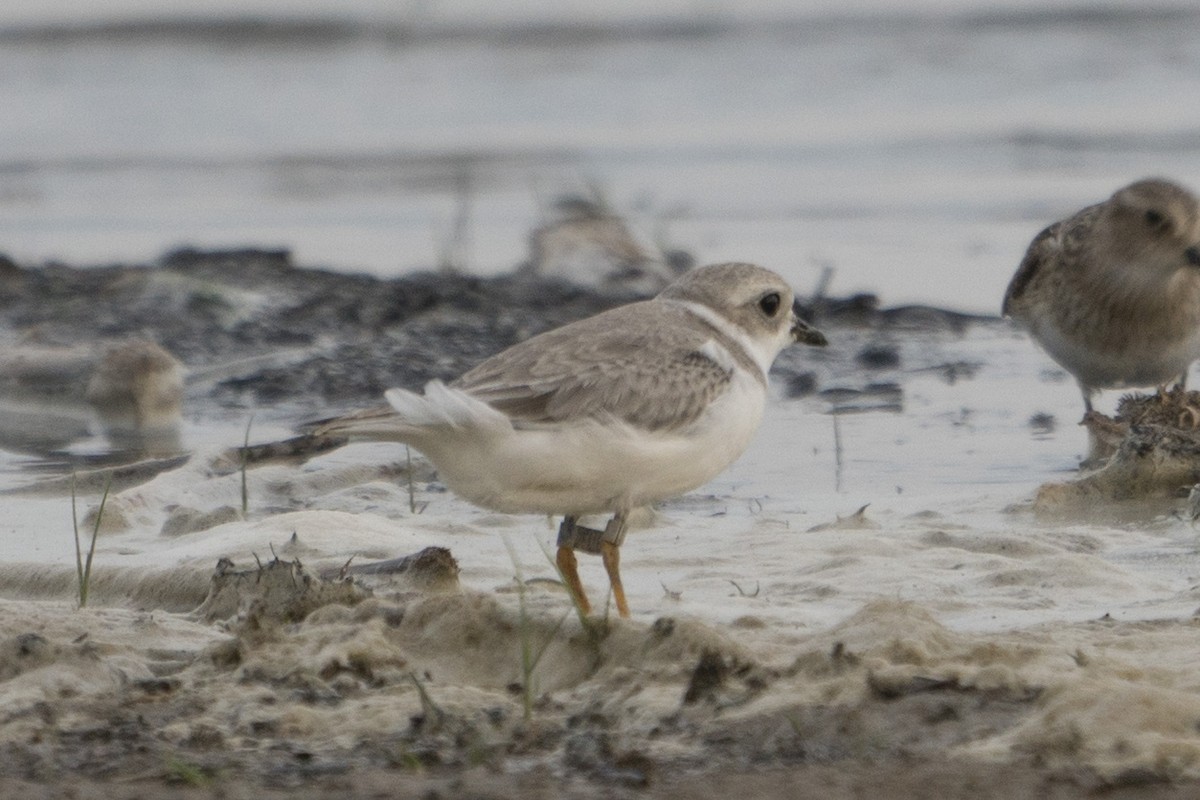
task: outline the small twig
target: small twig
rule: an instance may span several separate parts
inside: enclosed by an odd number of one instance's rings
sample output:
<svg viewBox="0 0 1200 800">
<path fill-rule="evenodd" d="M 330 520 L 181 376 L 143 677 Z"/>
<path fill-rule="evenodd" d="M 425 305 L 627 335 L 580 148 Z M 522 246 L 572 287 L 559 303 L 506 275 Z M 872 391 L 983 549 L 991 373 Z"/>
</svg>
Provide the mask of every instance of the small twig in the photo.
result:
<svg viewBox="0 0 1200 800">
<path fill-rule="evenodd" d="M 464 161 L 455 176 L 455 198 L 456 202 L 455 215 L 451 228 L 443 245 L 439 260 L 439 271 L 445 274 L 456 274 L 467 271 L 468 263 L 468 253 L 471 218 L 471 209 L 473 197 L 473 185 L 470 161 Z"/>
<path fill-rule="evenodd" d="M 409 446 L 405 445 L 406 458 L 407 480 L 410 513 L 414 515 L 417 513 L 416 507 L 414 483 L 412 466 L 411 451 Z"/>
<path fill-rule="evenodd" d="M 435 727 L 440 725 L 444 719 L 445 715 L 444 711 L 435 703 L 423 684 L 417 676 L 415 672 L 410 672 L 409 675 L 417 689 L 422 708 L 422 711 L 427 718 L 431 718 Z"/>
<path fill-rule="evenodd" d="M 254 416 L 255 415 L 251 414 L 246 425 L 240 463 L 241 491 L 241 506 L 243 519 L 248 515 L 248 493 L 247 470 L 250 431 Z"/>
<path fill-rule="evenodd" d="M 812 296 L 812 301 L 814 305 L 823 301 L 827 295 L 834 276 L 835 270 L 832 264 L 823 263 L 818 280 Z"/>
<path fill-rule="evenodd" d="M 679 601 L 682 597 L 682 591 L 670 590 L 661 580 L 660 583 L 667 598 L 674 601 Z"/>
<path fill-rule="evenodd" d="M 729 581 L 737 590 L 742 597 L 754 598 L 758 596 L 760 592 L 760 585 L 758 581 L 756 581 L 756 587 L 753 593 L 748 593 L 736 582 L 730 579 Z"/>
</svg>

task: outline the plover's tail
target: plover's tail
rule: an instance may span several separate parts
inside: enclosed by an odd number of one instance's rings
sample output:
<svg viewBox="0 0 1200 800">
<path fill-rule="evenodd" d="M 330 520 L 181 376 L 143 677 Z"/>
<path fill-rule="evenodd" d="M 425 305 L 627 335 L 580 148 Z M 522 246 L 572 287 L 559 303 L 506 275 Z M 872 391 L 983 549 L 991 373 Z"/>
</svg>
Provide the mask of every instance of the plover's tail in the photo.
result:
<svg viewBox="0 0 1200 800">
<path fill-rule="evenodd" d="M 477 434 L 490 430 L 498 432 L 511 429 L 511 423 L 503 414 L 461 390 L 448 387 L 439 380 L 427 384 L 423 395 L 401 389 L 390 389 L 384 394 L 390 405 L 371 408 L 316 423 L 308 429 L 315 435 L 344 436 L 355 439 L 414 442 L 428 435 L 456 431 L 470 431 Z"/>
<path fill-rule="evenodd" d="M 333 418 L 322 419 L 304 424 L 301 428 L 302 433 L 318 437 L 342 437 L 365 440 L 403 441 L 403 427 L 398 416 L 390 406 L 377 406 Z"/>
<path fill-rule="evenodd" d="M 448 387 L 441 381 L 435 380 L 426 384 L 423 396 L 401 389 L 392 389 L 385 392 L 385 397 L 397 415 L 405 424 L 421 429 L 471 429 L 496 426 L 511 427 L 507 417 L 490 406 L 460 389 Z"/>
</svg>

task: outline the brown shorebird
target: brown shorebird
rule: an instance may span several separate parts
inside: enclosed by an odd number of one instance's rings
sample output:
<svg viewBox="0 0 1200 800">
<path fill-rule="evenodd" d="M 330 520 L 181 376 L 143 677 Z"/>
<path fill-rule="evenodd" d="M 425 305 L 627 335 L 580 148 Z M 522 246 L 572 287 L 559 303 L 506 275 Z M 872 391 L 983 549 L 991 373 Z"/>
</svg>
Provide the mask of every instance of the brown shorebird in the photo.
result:
<svg viewBox="0 0 1200 800">
<path fill-rule="evenodd" d="M 1005 295 L 1002 312 L 1026 325 L 1039 345 L 1078 381 L 1088 413 L 1096 391 L 1107 388 L 1159 386 L 1175 381 L 1182 386 L 1191 363 L 1200 357 L 1200 203 L 1187 189 L 1164 179 L 1143 179 L 1120 189 L 1110 198 L 1051 225 L 1034 238 Z"/>
</svg>

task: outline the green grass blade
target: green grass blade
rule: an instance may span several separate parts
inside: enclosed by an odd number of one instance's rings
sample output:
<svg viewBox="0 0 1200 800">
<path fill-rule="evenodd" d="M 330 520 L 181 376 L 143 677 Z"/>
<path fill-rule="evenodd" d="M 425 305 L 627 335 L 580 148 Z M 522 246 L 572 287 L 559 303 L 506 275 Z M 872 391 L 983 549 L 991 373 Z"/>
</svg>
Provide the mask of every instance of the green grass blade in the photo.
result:
<svg viewBox="0 0 1200 800">
<path fill-rule="evenodd" d="M 508 535 L 503 535 L 503 541 L 513 564 L 518 593 L 518 627 L 521 650 L 522 694 L 524 718 L 527 722 L 532 717 L 533 691 L 532 682 L 534 669 L 536 665 L 533 656 L 531 628 L 527 610 L 525 593 L 526 589 L 517 553 Z"/>
<path fill-rule="evenodd" d="M 90 546 L 80 577 L 79 588 L 79 608 L 85 607 L 88 599 L 94 555 L 106 503 L 110 493 L 112 480 L 112 472 L 110 471 L 106 478 L 105 486 L 94 524 Z"/>
<path fill-rule="evenodd" d="M 72 469 L 71 478 L 71 505 L 73 529 L 75 543 L 77 574 L 77 590 L 81 599 L 84 576 L 83 559 L 79 533 L 77 510 L 76 473 Z"/>
</svg>

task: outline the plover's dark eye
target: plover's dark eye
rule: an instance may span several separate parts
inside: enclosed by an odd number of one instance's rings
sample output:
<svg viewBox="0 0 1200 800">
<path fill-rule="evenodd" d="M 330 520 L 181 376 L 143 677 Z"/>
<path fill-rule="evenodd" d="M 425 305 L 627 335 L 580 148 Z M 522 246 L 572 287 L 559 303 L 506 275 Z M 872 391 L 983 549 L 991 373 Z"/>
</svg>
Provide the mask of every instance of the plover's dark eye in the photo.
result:
<svg viewBox="0 0 1200 800">
<path fill-rule="evenodd" d="M 771 292 L 760 299 L 759 304 L 760 309 L 769 317 L 774 317 L 778 312 L 781 306 L 782 299 L 779 293 Z"/>
<path fill-rule="evenodd" d="M 1146 210 L 1144 217 L 1147 224 L 1152 227 L 1156 228 L 1161 226 L 1165 222 L 1165 218 L 1161 213 L 1154 209 Z"/>
</svg>

